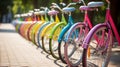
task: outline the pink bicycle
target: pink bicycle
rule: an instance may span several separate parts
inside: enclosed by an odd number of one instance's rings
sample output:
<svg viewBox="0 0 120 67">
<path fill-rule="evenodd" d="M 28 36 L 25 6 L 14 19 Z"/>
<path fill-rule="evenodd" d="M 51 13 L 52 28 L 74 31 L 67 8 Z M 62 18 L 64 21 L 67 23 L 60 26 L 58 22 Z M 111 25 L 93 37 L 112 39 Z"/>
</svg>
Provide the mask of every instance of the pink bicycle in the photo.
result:
<svg viewBox="0 0 120 67">
<path fill-rule="evenodd" d="M 83 42 L 83 46 L 82 44 L 83 48 L 84 48 L 82 58 L 83 58 L 82 62 L 83 60 L 83 67 L 86 67 L 88 66 L 95 67 L 93 66 L 98 67 L 107 67 L 109 63 L 111 54 L 111 50 L 113 45 L 114 40 L 113 39 L 113 34 L 116 38 L 116 41 L 117 39 L 119 46 L 120 44 L 120 36 L 117 29 L 116 28 L 116 27 L 110 13 L 110 6 L 109 8 L 110 4 L 110 1 L 108 0 L 105 1 L 108 3 L 108 6 L 106 10 L 106 18 L 104 23 L 102 23 L 98 24 L 91 29 L 85 38 Z M 93 2 L 91 2 L 87 4 L 89 5 L 87 6 L 92 7 L 90 4 Z"/>
</svg>

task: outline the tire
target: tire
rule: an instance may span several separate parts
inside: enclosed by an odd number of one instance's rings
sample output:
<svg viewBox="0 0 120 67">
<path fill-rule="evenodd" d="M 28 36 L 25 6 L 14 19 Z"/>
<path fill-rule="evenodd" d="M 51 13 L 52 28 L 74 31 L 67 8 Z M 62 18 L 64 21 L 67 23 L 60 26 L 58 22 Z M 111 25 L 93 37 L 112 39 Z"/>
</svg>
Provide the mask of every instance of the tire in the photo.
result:
<svg viewBox="0 0 120 67">
<path fill-rule="evenodd" d="M 81 24 L 78 24 L 73 27 L 69 30 L 67 35 L 66 38 L 64 47 L 64 51 L 65 59 L 67 63 L 70 67 L 75 67 L 81 65 L 82 60 L 82 56 L 83 50 L 82 46 L 84 39 L 88 32 L 88 27 L 85 27 L 85 25 L 80 23 Z"/>
<path fill-rule="evenodd" d="M 27 34 L 27 38 L 30 42 L 30 33 L 32 26 L 33 28 L 34 23 L 31 23 L 30 27 L 28 29 Z"/>
<path fill-rule="evenodd" d="M 50 34 L 52 30 L 53 26 L 55 26 L 56 23 L 52 22 L 54 23 L 52 23 L 46 27 L 45 26 L 44 30 L 41 35 L 42 41 L 42 47 L 45 52 L 49 54 L 50 54 L 49 43 Z M 42 35 L 43 33 L 44 31 L 44 35 Z"/>
<path fill-rule="evenodd" d="M 41 34 L 42 30 L 50 23 L 48 22 L 47 22 L 41 26 L 38 31 L 37 36 L 37 40 L 35 41 L 37 41 L 40 48 L 42 48 L 42 47 Z"/>
<path fill-rule="evenodd" d="M 58 26 L 54 28 L 53 29 L 51 35 L 51 37 L 49 39 L 49 47 L 51 54 L 54 58 L 58 60 L 59 59 L 58 48 L 59 47 L 58 44 L 58 37 L 61 31 L 64 26 L 65 25 L 61 25 L 59 26 Z"/>
<path fill-rule="evenodd" d="M 59 59 L 58 52 L 58 43 L 57 45 L 58 42 L 52 39 L 49 39 L 49 46 L 50 52 L 53 57 L 58 60 Z M 54 44 L 53 45 L 53 43 L 54 43 Z"/>
<path fill-rule="evenodd" d="M 58 41 L 58 47 L 59 45 L 58 50 L 59 57 L 62 62 L 66 64 L 65 58 L 64 55 L 64 49 L 65 41 L 65 37 L 69 29 L 65 30 L 62 30 L 62 38 L 58 37 L 61 39 L 59 40 Z M 66 28 L 65 27 L 65 29 L 66 29 Z M 60 32 L 60 34 L 61 34 L 61 33 Z M 60 36 L 60 35 L 59 34 L 59 36 Z"/>
<path fill-rule="evenodd" d="M 83 67 L 86 67 L 88 66 L 95 67 L 93 66 L 98 67 L 107 67 L 110 59 L 111 54 L 112 42 L 112 32 L 109 27 L 108 29 L 106 25 L 101 25 L 103 26 L 99 25 L 98 25 L 92 29 L 88 34 L 86 37 L 85 41 L 83 41 L 87 43 L 85 44 L 89 44 L 87 45 L 87 49 L 84 49 L 83 54 Z M 82 43 L 84 44 L 86 43 Z"/>
<path fill-rule="evenodd" d="M 49 43 L 49 39 L 45 37 L 42 37 L 42 48 L 46 53 L 50 54 Z"/>
<path fill-rule="evenodd" d="M 65 58 L 64 55 L 64 45 L 65 43 L 62 39 L 62 41 L 58 43 L 58 47 L 59 45 L 58 50 L 59 57 L 62 62 L 66 64 Z"/>
</svg>

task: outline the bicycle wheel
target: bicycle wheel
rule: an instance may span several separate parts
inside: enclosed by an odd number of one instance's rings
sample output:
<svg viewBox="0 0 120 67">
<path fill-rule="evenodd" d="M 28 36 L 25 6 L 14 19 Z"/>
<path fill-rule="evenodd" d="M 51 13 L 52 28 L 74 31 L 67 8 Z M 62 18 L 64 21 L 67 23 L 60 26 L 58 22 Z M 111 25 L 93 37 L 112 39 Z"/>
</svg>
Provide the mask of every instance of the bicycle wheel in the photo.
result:
<svg viewBox="0 0 120 67">
<path fill-rule="evenodd" d="M 73 28 L 69 30 L 67 35 L 66 38 L 64 49 L 65 61 L 66 59 L 67 64 L 71 67 L 73 67 L 81 65 L 82 59 L 83 48 L 82 47 L 83 41 L 85 37 L 88 32 L 88 27 L 85 27 L 85 25 L 80 23 L 78 24 L 73 27 L 71 27 Z"/>
<path fill-rule="evenodd" d="M 49 42 L 49 47 L 51 48 L 49 48 L 52 56 L 56 59 L 59 59 L 58 50 L 58 46 L 59 48 L 58 43 L 58 37 L 62 29 L 65 25 L 61 25 L 59 26 L 55 26 L 55 28 L 53 28 L 51 35 L 53 37 L 50 37 Z M 58 23 L 58 25 L 59 25 L 59 24 Z"/>
<path fill-rule="evenodd" d="M 108 29 L 106 25 L 101 25 L 103 26 L 99 25 L 98 25 L 92 29 L 86 37 L 84 43 L 82 44 L 88 44 L 87 49 L 84 49 L 83 54 L 83 66 L 86 67 L 88 66 L 95 67 L 93 66 L 98 67 L 107 67 L 110 59 L 112 44 L 112 32 L 109 27 Z"/>
<path fill-rule="evenodd" d="M 42 40 L 42 48 L 46 53 L 50 54 L 49 43 L 49 38 L 45 36 L 41 38 Z"/>
<path fill-rule="evenodd" d="M 35 28 L 34 26 L 33 31 L 31 37 L 32 40 L 31 41 L 37 46 L 39 46 L 35 40 L 36 37 L 35 37 L 38 31 L 38 30 L 42 23 L 38 23 L 40 22 L 36 23 Z"/>
<path fill-rule="evenodd" d="M 30 31 L 31 29 L 34 24 L 35 23 L 31 23 L 31 24 L 27 31 L 27 39 L 30 40 L 30 35 L 29 37 Z"/>
<path fill-rule="evenodd" d="M 37 40 L 38 36 L 37 37 L 39 30 L 44 23 L 45 22 L 40 22 L 42 23 L 39 23 L 35 30 L 36 30 L 33 37 L 34 39 L 33 41 L 39 48 L 40 46 Z"/>
<path fill-rule="evenodd" d="M 42 32 L 41 36 L 42 42 L 42 47 L 45 52 L 49 54 L 50 54 L 49 43 L 50 34 L 52 30 L 53 26 L 54 26 L 58 23 L 54 22 L 45 27 L 43 31 Z"/>
<path fill-rule="evenodd" d="M 41 37 L 42 43 L 42 47 L 45 52 L 49 54 L 50 54 L 49 43 L 49 37 L 51 30 L 52 27 L 49 26 L 48 29 L 46 26 L 46 30 L 48 31 L 46 31 L 44 36 Z"/>
<path fill-rule="evenodd" d="M 51 23 L 49 22 L 47 22 L 41 26 L 38 31 L 37 36 L 37 40 L 36 40 L 40 48 L 42 48 L 42 47 L 41 34 L 42 30 L 49 24 Z"/>
</svg>

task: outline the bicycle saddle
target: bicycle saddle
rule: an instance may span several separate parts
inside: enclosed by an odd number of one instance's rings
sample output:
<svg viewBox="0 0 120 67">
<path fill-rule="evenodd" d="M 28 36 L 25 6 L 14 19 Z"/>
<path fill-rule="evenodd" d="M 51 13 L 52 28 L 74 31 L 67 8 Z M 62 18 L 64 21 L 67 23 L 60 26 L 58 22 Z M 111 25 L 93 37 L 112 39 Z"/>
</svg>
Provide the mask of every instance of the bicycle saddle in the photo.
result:
<svg viewBox="0 0 120 67">
<path fill-rule="evenodd" d="M 80 6 L 79 10 L 90 11 L 94 10 L 95 9 L 88 6 Z"/>
<path fill-rule="evenodd" d="M 39 11 L 40 15 L 45 15 L 47 13 L 44 11 Z"/>
<path fill-rule="evenodd" d="M 75 11 L 75 8 L 73 7 L 66 7 L 62 9 L 64 13 L 65 12 L 71 12 Z"/>
<path fill-rule="evenodd" d="M 34 12 L 34 14 L 39 15 L 45 15 L 45 11 L 40 11 L 38 12 Z"/>
<path fill-rule="evenodd" d="M 81 10 L 85 10 L 90 11 L 95 10 L 95 8 L 105 5 L 104 4 L 103 2 L 90 2 L 89 1 L 88 6 L 80 6 L 79 10 L 80 9 Z"/>
<path fill-rule="evenodd" d="M 90 7 L 100 7 L 104 5 L 104 3 L 102 2 L 89 2 L 88 5 Z"/>
<path fill-rule="evenodd" d="M 48 15 L 55 15 L 59 13 L 59 12 L 55 10 L 52 10 L 48 12 Z"/>
</svg>

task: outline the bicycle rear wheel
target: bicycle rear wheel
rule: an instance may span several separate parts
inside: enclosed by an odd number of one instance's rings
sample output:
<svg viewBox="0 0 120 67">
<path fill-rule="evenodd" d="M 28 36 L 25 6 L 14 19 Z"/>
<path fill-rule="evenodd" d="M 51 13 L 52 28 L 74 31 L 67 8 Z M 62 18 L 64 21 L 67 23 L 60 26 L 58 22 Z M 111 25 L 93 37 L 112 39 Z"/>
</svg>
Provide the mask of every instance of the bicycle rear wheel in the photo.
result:
<svg viewBox="0 0 120 67">
<path fill-rule="evenodd" d="M 82 47 L 83 41 L 85 37 L 88 32 L 88 28 L 84 26 L 86 25 L 83 24 L 79 24 L 73 27 L 73 28 L 68 31 L 68 35 L 65 37 L 67 38 L 65 44 L 64 51 L 65 57 L 67 64 L 71 67 L 73 67 L 81 65 L 82 59 L 83 48 Z"/>
<path fill-rule="evenodd" d="M 83 54 L 83 66 L 85 67 L 89 66 L 94 67 L 107 67 L 110 59 L 112 44 L 112 32 L 109 27 L 108 29 L 106 25 L 100 26 L 102 25 L 98 25 L 93 29 L 92 29 L 86 37 L 84 43 L 82 44 L 88 44 L 87 49 L 84 49 Z"/>
</svg>

